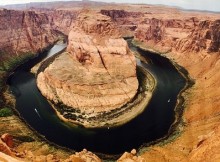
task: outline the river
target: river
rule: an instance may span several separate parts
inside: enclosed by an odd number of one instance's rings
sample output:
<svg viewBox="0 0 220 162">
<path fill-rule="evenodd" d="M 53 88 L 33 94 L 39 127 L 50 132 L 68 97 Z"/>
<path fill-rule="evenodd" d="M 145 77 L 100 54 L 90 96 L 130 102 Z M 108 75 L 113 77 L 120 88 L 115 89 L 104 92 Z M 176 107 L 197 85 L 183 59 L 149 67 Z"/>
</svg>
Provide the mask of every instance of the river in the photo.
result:
<svg viewBox="0 0 220 162">
<path fill-rule="evenodd" d="M 169 129 L 175 118 L 175 114 L 174 110 L 177 100 L 177 96 L 184 87 L 187 81 L 184 78 L 167 58 L 138 49 L 134 46 L 130 46 L 131 49 L 140 53 L 143 57 L 147 57 L 151 62 L 147 64 L 143 62 L 139 61 L 138 64 L 146 69 L 156 78 L 157 82 L 153 96 L 148 106 L 143 113 L 131 121 L 120 127 L 109 129 L 87 129 L 80 127 L 76 128 L 71 126 L 60 120 L 46 99 L 42 96 L 37 87 L 36 82 L 35 75 L 30 72 L 30 68 L 44 58 L 42 57 L 31 60 L 17 68 L 8 80 L 12 92 L 16 98 L 16 108 L 21 116 L 31 127 L 48 140 L 59 145 L 78 151 L 80 151 L 85 148 L 90 151 L 111 155 L 118 154 L 129 151 L 134 148 L 138 149 L 142 144 L 151 142 L 163 137 L 168 133 Z M 49 57 L 66 47 L 63 45 L 55 45 L 50 51 L 44 54 L 44 57 Z"/>
</svg>

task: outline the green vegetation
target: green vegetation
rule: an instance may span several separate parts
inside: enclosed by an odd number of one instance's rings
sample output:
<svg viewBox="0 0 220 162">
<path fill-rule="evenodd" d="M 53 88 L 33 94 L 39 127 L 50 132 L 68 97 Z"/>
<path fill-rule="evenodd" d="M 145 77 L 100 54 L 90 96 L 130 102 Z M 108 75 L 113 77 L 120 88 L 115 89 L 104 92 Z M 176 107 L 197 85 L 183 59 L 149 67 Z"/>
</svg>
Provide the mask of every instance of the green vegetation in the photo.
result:
<svg viewBox="0 0 220 162">
<path fill-rule="evenodd" d="M 0 53 L 0 91 L 2 91 L 4 86 L 5 86 L 5 80 L 9 72 L 11 71 L 19 65 L 24 62 L 28 60 L 34 56 L 33 53 L 29 52 L 27 53 L 22 53 L 18 55 L 14 56 L 7 55 L 4 53 Z"/>
<path fill-rule="evenodd" d="M 1 109 L 0 110 L 0 117 L 7 117 L 13 115 L 13 113 L 11 109 L 6 107 Z"/>
<path fill-rule="evenodd" d="M 0 108 L 0 117 L 4 117 L 11 116 L 13 113 L 11 109 L 5 107 L 6 103 L 3 98 L 4 94 L 3 94 L 6 90 L 6 81 L 7 77 L 10 73 L 12 71 L 19 65 L 23 63 L 28 60 L 34 56 L 33 53 L 29 52 L 25 53 L 20 53 L 19 55 L 15 55 L 13 56 L 9 54 L 4 53 L 0 51 L 0 106 L 4 108 Z"/>
<path fill-rule="evenodd" d="M 21 63 L 26 61 L 33 57 L 34 56 L 33 53 L 21 53 L 21 54 L 17 56 L 13 56 L 5 59 L 6 60 L 3 60 L 0 66 L 0 70 L 5 71 L 9 71 L 13 70 L 16 66 L 20 65 Z"/>
</svg>

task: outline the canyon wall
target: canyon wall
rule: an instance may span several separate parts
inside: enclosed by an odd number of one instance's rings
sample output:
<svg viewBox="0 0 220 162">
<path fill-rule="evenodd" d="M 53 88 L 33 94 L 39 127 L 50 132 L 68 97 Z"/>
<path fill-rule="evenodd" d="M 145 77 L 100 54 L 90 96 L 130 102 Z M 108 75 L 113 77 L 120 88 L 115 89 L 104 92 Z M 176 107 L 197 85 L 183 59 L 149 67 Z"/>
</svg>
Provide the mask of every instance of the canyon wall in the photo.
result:
<svg viewBox="0 0 220 162">
<path fill-rule="evenodd" d="M 106 10 L 104 9 L 99 12 L 102 14 L 111 17 L 111 18 L 118 26 L 121 30 L 122 35 L 125 37 L 133 36 L 134 32 L 141 20 L 140 18 L 144 16 L 145 13 L 141 12 L 130 11 L 120 10 Z"/>
<path fill-rule="evenodd" d="M 2 89 L 4 84 L 4 79 L 9 71 L 25 60 L 32 57 L 36 54 L 41 52 L 52 45 L 60 38 L 64 36 L 67 36 L 73 25 L 77 15 L 78 15 L 78 11 L 68 11 L 49 9 L 32 9 L 28 11 L 18 11 L 14 10 L 0 9 L 0 21 L 2 22 L 0 25 L 0 33 L 1 37 L 0 44 L 0 89 Z"/>
<path fill-rule="evenodd" d="M 33 9 L 29 11 L 21 11 L 1 9 L 0 12 L 0 21 L 2 22 L 0 25 L 0 34 L 2 39 L 0 41 L 0 54 L 1 66 L 4 67 L 3 62 L 12 58 L 17 58 L 14 56 L 22 57 L 23 54 L 35 54 L 41 52 L 46 48 L 54 43 L 59 37 L 63 35 L 67 35 L 73 26 L 75 20 L 78 13 L 77 11 L 47 10 L 49 9 Z"/>
<path fill-rule="evenodd" d="M 151 48 L 152 48 L 163 53 L 174 51 L 177 51 L 181 53 L 188 52 L 219 52 L 219 30 L 220 20 L 209 20 L 199 21 L 197 18 L 193 17 L 185 20 L 171 19 L 155 19 L 157 18 L 145 19 L 138 27 L 135 33 L 135 39 L 136 39 L 144 43 Z"/>
<path fill-rule="evenodd" d="M 157 146 L 153 146 L 149 147 L 149 150 L 142 154 L 142 157 L 148 161 L 179 161 L 183 162 L 192 161 L 198 162 L 207 161 L 219 161 L 220 159 L 219 154 L 215 151 L 220 149 L 219 135 L 220 113 L 219 81 L 220 75 L 218 71 L 220 70 L 220 44 L 219 40 L 220 33 L 219 31 L 220 21 L 216 15 L 212 16 L 200 13 L 198 17 L 192 17 L 186 16 L 187 12 L 183 14 L 164 16 L 156 16 L 156 18 L 148 17 L 139 25 L 135 32 L 135 43 L 145 49 L 162 54 L 185 68 L 189 73 L 195 83 L 192 88 L 189 89 L 183 94 L 185 99 L 183 119 L 184 124 L 177 126 L 180 134 L 176 134 L 177 137 L 161 147 Z M 171 19 L 169 17 L 178 17 Z"/>
<path fill-rule="evenodd" d="M 1 37 L 0 44 L 0 48 L 1 58 L 5 55 L 9 55 L 13 56 L 14 55 L 18 55 L 22 53 L 35 53 L 40 52 L 45 48 L 52 44 L 57 38 L 57 35 L 51 29 L 50 23 L 47 15 L 45 14 L 36 14 L 35 12 L 31 11 L 18 11 L 2 9 L 1 11 L 0 9 L 0 19 L 1 23 L 0 28 L 0 33 Z"/>
<path fill-rule="evenodd" d="M 0 37 L 1 35 L 0 44 L 0 90 L 4 88 L 5 82 L 4 80 L 7 75 L 7 72 L 11 70 L 25 60 L 32 57 L 36 54 L 42 52 L 46 48 L 53 44 L 58 39 L 58 35 L 51 27 L 49 19 L 47 15 L 42 13 L 43 14 L 38 14 L 33 11 L 18 11 L 12 10 L 0 9 Z M 0 104 L 1 102 L 3 100 L 0 100 Z"/>
<path fill-rule="evenodd" d="M 80 11 L 76 10 L 67 10 L 43 9 L 38 8 L 38 9 L 35 8 L 31 9 L 37 13 L 44 14 L 45 14 L 49 17 L 48 18 L 51 28 L 57 32 L 66 35 L 67 37 L 70 31 L 73 27 L 76 19 Z"/>
<path fill-rule="evenodd" d="M 220 148 L 219 138 L 220 134 L 219 124 L 220 118 L 219 114 L 220 112 L 219 81 L 220 75 L 218 71 L 220 70 L 220 59 L 219 24 L 220 26 L 219 14 L 180 11 L 180 10 L 156 6 L 141 6 L 137 8 L 144 13 L 144 16 L 133 22 L 134 23 L 138 22 L 136 30 L 132 32 L 134 36 L 135 44 L 147 50 L 156 52 L 164 55 L 185 68 L 189 73 L 195 83 L 192 88 L 185 91 L 183 95 L 185 99 L 183 118 L 182 116 L 183 123 L 177 127 L 177 132 L 167 139 L 163 145 L 164 146 L 154 145 L 148 147 L 148 151 L 143 151 L 140 157 L 149 162 L 158 161 L 164 162 L 167 161 L 179 161 L 183 162 L 192 161 L 198 162 L 207 161 L 219 161 L 220 159 L 219 155 L 217 152 Z M 129 19 L 124 13 L 119 15 L 111 13 L 114 11 L 110 10 L 103 13 L 115 19 L 120 19 L 121 23 L 116 21 L 120 26 L 123 21 L 125 26 L 131 24 L 126 20 Z M 118 161 L 133 160 L 133 157 L 129 154 L 125 153 Z"/>
<path fill-rule="evenodd" d="M 73 11 L 75 10 L 71 11 L 56 10 L 50 13 L 47 13 L 50 19 L 50 23 L 51 23 L 53 29 L 60 32 L 65 33 L 63 34 L 68 35 L 71 30 L 73 27 L 76 19 L 79 13 L 79 11 Z"/>
</svg>

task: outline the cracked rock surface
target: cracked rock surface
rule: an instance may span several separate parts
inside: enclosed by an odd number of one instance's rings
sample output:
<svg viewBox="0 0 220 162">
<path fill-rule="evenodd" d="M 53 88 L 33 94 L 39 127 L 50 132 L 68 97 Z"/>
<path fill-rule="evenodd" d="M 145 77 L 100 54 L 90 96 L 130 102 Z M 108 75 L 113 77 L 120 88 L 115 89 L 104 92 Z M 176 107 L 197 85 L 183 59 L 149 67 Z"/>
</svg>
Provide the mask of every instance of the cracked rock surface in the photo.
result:
<svg viewBox="0 0 220 162">
<path fill-rule="evenodd" d="M 37 82 L 39 88 L 44 96 L 56 103 L 63 103 L 67 106 L 80 109 L 81 112 L 90 113 L 109 111 L 124 105 L 134 97 L 138 88 L 138 81 L 136 75 L 136 65 L 135 58 L 132 52 L 130 51 L 126 42 L 121 36 L 119 31 L 113 22 L 112 22 L 110 17 L 96 13 L 92 14 L 90 13 L 84 12 L 79 15 L 73 28 L 69 34 L 68 41 L 68 46 L 66 51 L 55 59 L 45 70 L 38 75 Z"/>
</svg>

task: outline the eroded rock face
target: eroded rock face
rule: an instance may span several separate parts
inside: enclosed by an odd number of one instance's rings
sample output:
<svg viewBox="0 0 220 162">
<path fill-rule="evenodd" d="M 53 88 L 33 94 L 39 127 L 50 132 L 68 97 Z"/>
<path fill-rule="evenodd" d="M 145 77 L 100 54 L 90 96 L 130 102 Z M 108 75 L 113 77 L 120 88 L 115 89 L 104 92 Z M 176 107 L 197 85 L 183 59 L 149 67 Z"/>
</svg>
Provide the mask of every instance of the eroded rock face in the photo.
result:
<svg viewBox="0 0 220 162">
<path fill-rule="evenodd" d="M 143 21 L 141 25 L 140 24 L 135 32 L 135 38 L 138 40 L 144 42 L 148 46 L 162 53 L 166 53 L 172 51 L 178 51 L 182 53 L 187 52 L 194 52 L 192 53 L 201 52 L 218 52 L 219 50 L 220 39 L 219 32 L 220 20 L 211 20 L 199 21 L 197 18 L 193 17 L 185 20 L 178 20 L 156 19 L 154 18 Z"/>
<path fill-rule="evenodd" d="M 78 11 L 58 10 L 54 10 L 50 11 L 46 10 L 47 11 L 40 11 L 47 14 L 49 18 L 50 23 L 54 31 L 55 30 L 59 32 L 62 32 L 63 34 L 68 35 L 71 29 L 72 29 L 76 19 L 79 13 Z"/>
<path fill-rule="evenodd" d="M 12 135 L 11 135 L 7 133 L 6 133 L 1 136 L 1 140 L 6 143 L 6 145 L 10 147 L 11 149 L 14 145 L 13 139 Z"/>
<path fill-rule="evenodd" d="M 183 133 L 181 133 L 179 137 L 161 146 L 152 146 L 142 153 L 143 161 L 179 161 L 183 162 L 194 161 L 219 161 L 219 151 L 220 147 L 219 138 L 220 133 L 219 128 L 219 123 L 220 119 L 219 115 L 220 109 L 219 91 L 220 93 L 219 85 L 220 71 L 219 57 L 218 53 L 211 53 L 207 55 L 206 50 L 210 51 L 217 51 L 219 44 L 219 34 L 218 21 L 213 21 L 206 17 L 206 13 L 202 15 L 203 19 L 201 17 L 186 19 L 180 17 L 188 12 L 183 12 L 179 17 L 179 12 L 173 11 L 169 8 L 166 12 L 164 18 L 161 18 L 160 14 L 164 12 L 164 8 L 159 8 L 144 6 L 144 10 L 152 12 L 153 14 L 145 15 L 142 22 L 142 16 L 138 19 L 131 19 L 114 16 L 117 23 L 126 29 L 126 27 L 135 26 L 140 22 L 147 27 L 139 34 L 136 33 L 136 38 L 146 43 L 147 47 L 152 47 L 159 51 L 161 48 L 172 47 L 173 54 L 170 53 L 166 56 L 173 58 L 177 63 L 186 67 L 192 77 L 196 80 L 196 84 L 192 91 L 188 91 L 186 97 L 186 107 L 183 119 L 185 120 L 185 124 Z M 165 23 L 165 34 L 163 34 L 162 40 L 151 46 L 150 41 L 145 41 L 146 32 L 149 26 L 146 24 L 152 17 L 167 23 Z M 204 48 L 202 47 L 200 52 L 196 52 L 192 47 L 195 45 L 184 46 L 189 38 L 190 41 L 193 37 L 187 37 L 192 33 L 196 34 L 197 32 L 206 37 L 197 37 L 202 38 L 201 41 L 205 38 L 207 42 L 211 42 Z M 136 157 L 132 155 L 132 157 L 126 153 L 121 160 L 130 161 L 136 159 Z M 176 43 L 184 39 L 182 48 L 177 48 Z M 81 159 L 77 157 L 76 159 L 71 157 L 71 160 L 80 161 Z M 64 25 L 64 23 L 56 21 L 57 25 Z M 199 23 L 203 26 L 205 27 L 198 28 Z M 9 161 L 9 156 L 4 159 Z M 141 10 L 141 5 L 137 11 Z M 137 28 L 141 30 L 141 25 Z M 205 52 L 205 57 L 203 57 L 203 52 Z M 4 26 L 5 22 L 0 24 Z M 66 19 L 67 24 L 69 24 L 68 20 Z M 0 152 L 0 156 L 2 159 L 2 155 Z M 58 156 L 56 152 L 54 156 Z M 191 49 L 191 52 L 186 52 Z M 199 29 L 204 31 L 200 32 Z M 205 22 L 211 22 L 211 24 Z"/>
<path fill-rule="evenodd" d="M 119 162 L 145 162 L 146 160 L 140 156 L 137 156 L 136 154 L 136 150 L 134 149 L 129 153 L 130 152 L 126 152 L 116 161 Z"/>
<path fill-rule="evenodd" d="M 126 37 L 133 36 L 133 33 L 134 31 L 137 27 L 141 20 L 139 18 L 144 16 L 144 13 L 142 12 L 127 11 L 123 10 L 119 10 L 115 9 L 116 10 L 109 10 L 103 9 L 99 12 L 101 12 L 101 14 L 111 17 L 114 22 L 116 22 L 117 26 L 121 29 L 121 33 Z"/>
<path fill-rule="evenodd" d="M 100 11 L 101 13 L 102 14 L 110 17 L 114 20 L 117 21 L 118 18 L 135 17 L 145 16 L 144 15 L 144 13 L 140 12 L 130 12 L 123 10 L 106 10 L 104 9 Z"/>
<path fill-rule="evenodd" d="M 205 16 L 198 18 L 190 18 L 185 19 L 185 12 L 176 23 L 168 23 L 171 25 L 165 25 L 168 17 L 162 16 L 159 19 L 162 23 L 158 26 L 163 32 L 161 41 L 155 41 L 156 37 L 149 39 L 148 31 L 151 26 L 151 29 L 153 25 L 150 21 L 148 25 L 146 21 L 141 24 L 136 31 L 135 37 L 139 44 L 140 45 L 148 50 L 153 50 L 161 53 L 165 53 L 166 57 L 170 58 L 185 68 L 186 68 L 192 78 L 194 79 L 195 83 L 191 89 L 186 90 L 183 95 L 185 99 L 185 111 L 183 115 L 184 124 L 183 129 L 180 125 L 177 129 L 182 130 L 180 136 L 171 142 L 166 144 L 162 147 L 158 146 L 153 146 L 141 156 L 145 159 L 151 161 L 179 161 L 183 162 L 192 161 L 198 162 L 199 161 L 219 161 L 220 157 L 216 150 L 219 150 L 220 145 L 219 142 L 219 111 L 220 113 L 219 86 L 218 82 L 220 75 L 218 72 L 220 70 L 219 57 L 219 16 L 206 18 Z M 165 50 L 167 48 L 170 50 Z"/>
<path fill-rule="evenodd" d="M 93 162 L 102 162 L 102 160 L 97 156 L 91 152 L 86 150 L 87 149 L 83 149 L 83 151 L 75 153 L 75 154 L 70 156 L 69 158 L 64 161 L 65 162 L 73 161 L 76 162 L 74 161 L 79 162 L 88 162 L 86 161 Z"/>
<path fill-rule="evenodd" d="M 12 153 L 11 149 L 13 146 L 13 141 L 12 136 L 7 133 L 5 134 L 3 134 L 0 139 L 0 152 L 2 152 L 8 155 L 13 155 L 13 151 Z"/>
<path fill-rule="evenodd" d="M 13 154 L 10 148 L 9 149 L 9 145 L 8 147 L 7 144 L 0 139 L 0 152 L 2 152 L 8 155 L 12 155 Z"/>
<path fill-rule="evenodd" d="M 7 76 L 6 71 L 11 70 L 21 62 L 27 58 L 33 57 L 36 54 L 41 52 L 47 48 L 51 45 L 58 39 L 57 35 L 51 27 L 47 14 L 38 14 L 33 11 L 16 11 L 12 10 L 0 9 L 0 37 L 1 35 L 0 44 L 0 79 L 4 79 Z M 3 86 L 4 82 L 0 82 L 0 91 Z"/>
<path fill-rule="evenodd" d="M 0 51 L 1 55 L 0 57 L 4 57 L 3 55 L 11 56 L 16 55 L 18 55 L 26 53 L 34 53 L 42 51 L 43 49 L 47 47 L 51 44 L 57 39 L 57 35 L 51 30 L 51 28 L 47 15 L 43 14 L 36 14 L 35 12 L 31 11 L 18 11 L 2 9 L 1 11 L 0 9 L 0 19 L 1 23 L 0 28 L 0 33 L 1 37 L 0 44 Z"/>
<path fill-rule="evenodd" d="M 138 85 L 138 81 L 136 77 L 136 64 L 134 55 L 129 49 L 125 40 L 121 36 L 119 31 L 109 17 L 100 14 L 82 13 L 78 18 L 74 28 L 71 31 L 69 35 L 69 42 L 66 52 L 62 54 L 43 72 L 38 75 L 37 82 L 39 88 L 44 96 L 56 103 L 60 103 L 61 102 L 68 106 L 79 109 L 83 112 L 90 113 L 109 111 L 124 105 L 134 97 L 137 91 Z"/>
</svg>

